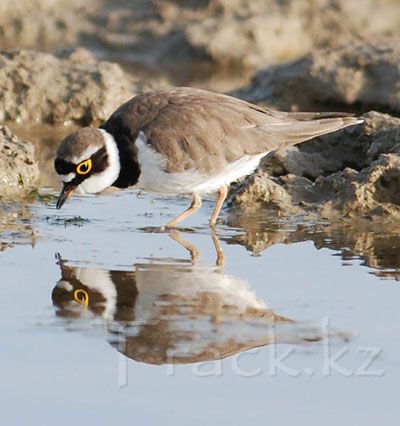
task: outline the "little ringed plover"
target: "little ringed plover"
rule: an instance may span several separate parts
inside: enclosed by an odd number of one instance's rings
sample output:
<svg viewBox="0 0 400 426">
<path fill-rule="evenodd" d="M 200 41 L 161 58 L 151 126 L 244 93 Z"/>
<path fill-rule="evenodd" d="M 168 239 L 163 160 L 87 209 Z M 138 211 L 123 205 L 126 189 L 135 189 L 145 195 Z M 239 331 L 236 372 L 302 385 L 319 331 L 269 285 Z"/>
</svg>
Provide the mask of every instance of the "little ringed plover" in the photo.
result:
<svg viewBox="0 0 400 426">
<path fill-rule="evenodd" d="M 233 97 L 199 89 L 182 87 L 168 90 L 153 91 L 135 97 L 121 106 L 98 128 L 85 127 L 67 136 L 61 143 L 56 154 L 55 169 L 63 184 L 56 208 L 61 208 L 69 196 L 76 190 L 81 193 L 98 193 L 111 186 L 125 188 L 134 186 L 145 191 L 174 196 L 192 195 L 191 207 L 168 223 L 164 227 L 174 227 L 201 207 L 202 195 L 210 193 L 218 193 L 217 201 L 210 220 L 210 226 L 215 224 L 231 183 L 253 172 L 263 157 L 279 148 L 285 148 L 337 130 L 363 122 L 362 119 L 343 113 L 309 113 L 283 112 L 260 107 Z"/>
</svg>

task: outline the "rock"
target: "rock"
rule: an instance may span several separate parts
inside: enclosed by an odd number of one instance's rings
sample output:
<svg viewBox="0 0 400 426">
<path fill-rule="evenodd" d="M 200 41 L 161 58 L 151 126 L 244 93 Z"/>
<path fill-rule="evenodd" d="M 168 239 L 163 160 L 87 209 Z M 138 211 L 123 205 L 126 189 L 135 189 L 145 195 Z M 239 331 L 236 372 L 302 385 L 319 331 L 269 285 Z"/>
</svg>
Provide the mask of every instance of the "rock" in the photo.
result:
<svg viewBox="0 0 400 426">
<path fill-rule="evenodd" d="M 374 112 L 365 115 L 366 125 L 349 128 L 302 144 L 282 153 L 275 153 L 265 158 L 256 174 L 247 178 L 234 192 L 230 203 L 245 211 L 253 210 L 257 208 L 273 208 L 279 216 L 300 215 L 312 215 L 328 219 L 357 218 L 361 217 L 375 220 L 396 219 L 400 218 L 400 119 Z"/>
<path fill-rule="evenodd" d="M 202 52 L 215 62 L 224 65 L 237 65 L 246 67 L 257 68 L 268 63 L 273 63 L 301 56 L 309 52 L 317 46 L 329 44 L 339 45 L 349 39 L 350 33 L 355 33 L 358 26 L 357 20 L 349 17 L 347 2 L 335 2 L 340 7 L 332 7 L 335 3 L 329 0 L 321 0 L 309 2 L 304 1 L 242 0 L 221 0 L 209 2 L 209 11 L 203 20 L 194 23 L 186 29 L 186 37 L 191 46 Z"/>
<path fill-rule="evenodd" d="M 38 166 L 35 160 L 33 145 L 29 141 L 24 141 L 13 135 L 7 127 L 0 126 L 0 197 L 8 198 L 25 197 L 38 187 L 39 179 L 39 171 Z"/>
<path fill-rule="evenodd" d="M 157 62 L 181 63 L 188 60 L 203 59 L 217 65 L 224 65 L 257 68 L 268 63 L 273 63 L 299 57 L 319 47 L 340 46 L 356 39 L 369 39 L 384 36 L 398 37 L 400 33 L 400 5 L 390 0 L 364 0 L 362 9 L 358 0 L 315 0 L 311 1 L 287 0 L 217 0 L 183 1 L 172 0 L 160 1 L 149 0 L 128 2 L 109 1 L 106 8 L 100 7 L 92 14 L 96 24 L 101 23 L 93 36 L 99 44 L 107 47 L 114 52 L 116 48 L 136 54 L 144 52 Z"/>
<path fill-rule="evenodd" d="M 86 125 L 93 122 L 105 120 L 112 113 L 115 108 L 142 89 L 142 85 L 126 75 L 118 65 L 106 62 L 97 62 L 89 52 L 82 49 L 73 51 L 63 52 L 57 56 L 33 51 L 18 51 L 0 54 L 0 121 L 10 120 L 21 122 L 31 121 L 36 122 L 58 123 L 75 122 Z"/>
<path fill-rule="evenodd" d="M 51 51 L 76 45 L 84 34 L 94 30 L 88 18 L 95 11 L 96 5 L 100 2 L 89 0 L 85 1 L 79 0 L 1 0 L 0 5 L 0 49 L 30 49 L 46 51 Z"/>
<path fill-rule="evenodd" d="M 360 43 L 348 45 L 339 49 L 319 50 L 299 60 L 269 67 L 257 74 L 249 85 L 234 94 L 251 102 L 262 102 L 279 109 L 290 110 L 314 111 L 322 109 L 326 110 L 334 108 L 347 109 L 352 107 L 358 110 L 372 108 L 385 112 L 400 112 L 400 47 L 396 40 L 372 44 Z"/>
<path fill-rule="evenodd" d="M 182 64 L 200 60 L 212 65 L 254 69 L 265 65 L 298 58 L 318 48 L 343 46 L 356 40 L 370 40 L 382 37 L 397 39 L 400 35 L 400 4 L 392 0 L 364 0 L 361 8 L 359 0 L 202 0 L 196 1 L 158 0 L 85 0 L 2 0 L 0 7 L 0 49 L 27 48 L 52 52 L 60 48 L 82 45 L 105 58 L 114 60 L 118 57 L 120 61 L 146 63 L 158 68 L 160 64 L 171 66 L 182 72 Z"/>
</svg>

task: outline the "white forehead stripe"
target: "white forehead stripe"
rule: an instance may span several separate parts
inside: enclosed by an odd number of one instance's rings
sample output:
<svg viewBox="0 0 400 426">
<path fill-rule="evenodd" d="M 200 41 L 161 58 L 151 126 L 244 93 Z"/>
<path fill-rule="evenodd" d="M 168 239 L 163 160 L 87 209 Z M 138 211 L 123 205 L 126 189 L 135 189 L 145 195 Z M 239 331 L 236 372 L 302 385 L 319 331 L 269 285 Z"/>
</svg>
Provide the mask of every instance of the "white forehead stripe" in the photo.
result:
<svg viewBox="0 0 400 426">
<path fill-rule="evenodd" d="M 59 177 L 61 181 L 65 183 L 70 182 L 75 178 L 76 174 L 71 172 L 72 173 L 66 174 L 68 175 L 63 174 L 59 174 L 58 177 Z"/>
<path fill-rule="evenodd" d="M 95 173 L 91 175 L 80 184 L 78 188 L 81 193 L 88 193 L 88 194 L 100 192 L 111 186 L 118 178 L 121 166 L 120 167 L 119 153 L 117 145 L 113 136 L 103 129 L 97 129 L 102 133 L 108 158 L 108 167 L 100 173 Z"/>
<path fill-rule="evenodd" d="M 71 291 L 73 290 L 73 286 L 67 281 L 63 280 L 59 280 L 56 287 L 64 289 L 67 291 Z"/>
</svg>

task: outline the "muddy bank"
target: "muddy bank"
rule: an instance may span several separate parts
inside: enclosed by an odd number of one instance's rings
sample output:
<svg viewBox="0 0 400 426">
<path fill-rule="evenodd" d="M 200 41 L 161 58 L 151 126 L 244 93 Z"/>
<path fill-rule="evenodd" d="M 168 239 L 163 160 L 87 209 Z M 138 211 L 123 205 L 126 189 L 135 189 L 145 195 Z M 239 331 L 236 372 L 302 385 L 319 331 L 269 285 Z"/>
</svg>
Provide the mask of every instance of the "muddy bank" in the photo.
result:
<svg viewBox="0 0 400 426">
<path fill-rule="evenodd" d="M 2 95 L 0 99 L 0 121 L 10 120 L 17 122 L 52 123 L 52 124 L 74 122 L 83 125 L 106 119 L 116 107 L 143 89 L 144 85 L 124 73 L 118 65 L 106 62 L 97 61 L 88 51 L 81 49 L 69 51 L 64 51 L 56 56 L 49 54 L 24 50 L 0 54 L 0 91 Z"/>
<path fill-rule="evenodd" d="M 16 198 L 25 197 L 38 187 L 39 177 L 39 169 L 35 157 L 33 145 L 28 141 L 22 140 L 16 136 L 6 127 L 0 125 L 0 198 Z"/>
<path fill-rule="evenodd" d="M 234 93 L 238 96 L 251 102 L 260 102 L 279 109 L 288 110 L 310 111 L 339 109 L 361 111 L 375 109 L 384 112 L 400 113 L 400 48 L 397 41 L 387 41 L 380 43 L 356 43 L 338 49 L 318 50 L 299 60 L 272 66 L 256 74 L 249 85 Z"/>
<path fill-rule="evenodd" d="M 81 48 L 63 51 L 53 55 L 27 50 L 0 53 L 0 121 L 12 120 L 18 122 L 28 121 L 53 124 L 71 122 L 84 125 L 105 120 L 116 107 L 136 94 L 155 87 L 168 87 L 167 80 L 150 75 L 126 73 L 117 64 L 96 60 L 90 52 Z M 254 103 L 262 103 L 277 109 L 298 111 L 341 110 L 367 111 L 372 109 L 383 112 L 400 113 L 400 49 L 396 42 L 373 43 L 358 43 L 332 50 L 319 50 L 297 61 L 270 66 L 256 74 L 250 84 L 232 94 Z"/>
<path fill-rule="evenodd" d="M 102 58 L 127 63 L 140 63 L 172 70 L 171 75 L 175 82 L 182 83 L 185 75 L 175 73 L 182 68 L 182 64 L 207 63 L 213 66 L 256 68 L 270 64 L 301 57 L 317 48 L 343 46 L 356 40 L 370 40 L 385 37 L 397 38 L 400 34 L 400 3 L 389 0 L 365 0 L 361 8 L 358 0 L 315 0 L 311 1 L 247 0 L 156 1 L 152 0 L 90 0 L 83 2 L 79 0 L 22 0 L 18 1 L 4 0 L 0 6 L 0 49 L 26 48 L 54 52 L 58 49 L 80 45 L 90 49 Z"/>
<path fill-rule="evenodd" d="M 375 112 L 365 114 L 366 125 L 361 125 L 315 139 L 281 153 L 277 152 L 265 158 L 258 172 L 248 178 L 234 190 L 229 204 L 248 212 L 257 208 L 273 210 L 279 216 L 306 215 L 332 219 L 339 218 L 364 218 L 378 220 L 400 218 L 400 198 L 398 189 L 400 184 L 400 119 Z"/>
<path fill-rule="evenodd" d="M 63 0 L 59 1 L 49 0 L 2 0 L 0 4 L 0 49 L 34 49 L 48 52 L 77 45 L 83 33 L 91 31 L 91 27 L 88 16 L 95 11 L 95 2 L 91 0 L 87 1 L 75 0 Z"/>
</svg>

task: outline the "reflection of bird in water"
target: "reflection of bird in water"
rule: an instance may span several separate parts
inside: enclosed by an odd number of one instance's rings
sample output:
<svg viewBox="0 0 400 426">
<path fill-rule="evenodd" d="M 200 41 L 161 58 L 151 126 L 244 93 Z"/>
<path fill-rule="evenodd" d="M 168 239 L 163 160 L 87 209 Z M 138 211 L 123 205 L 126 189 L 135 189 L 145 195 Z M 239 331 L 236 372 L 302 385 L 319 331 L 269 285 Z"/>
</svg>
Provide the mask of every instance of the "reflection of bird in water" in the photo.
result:
<svg viewBox="0 0 400 426">
<path fill-rule="evenodd" d="M 65 261 L 60 260 L 62 277 L 54 288 L 52 296 L 59 317 L 89 319 L 97 317 L 104 318 L 110 343 L 129 358 L 153 364 L 184 363 L 218 359 L 255 347 L 267 345 L 276 341 L 297 343 L 319 340 L 314 331 L 300 329 L 293 321 L 275 314 L 257 297 L 244 280 L 223 273 L 216 268 L 194 265 L 188 262 L 136 264 L 135 271 L 112 271 L 68 266 Z"/>
</svg>

